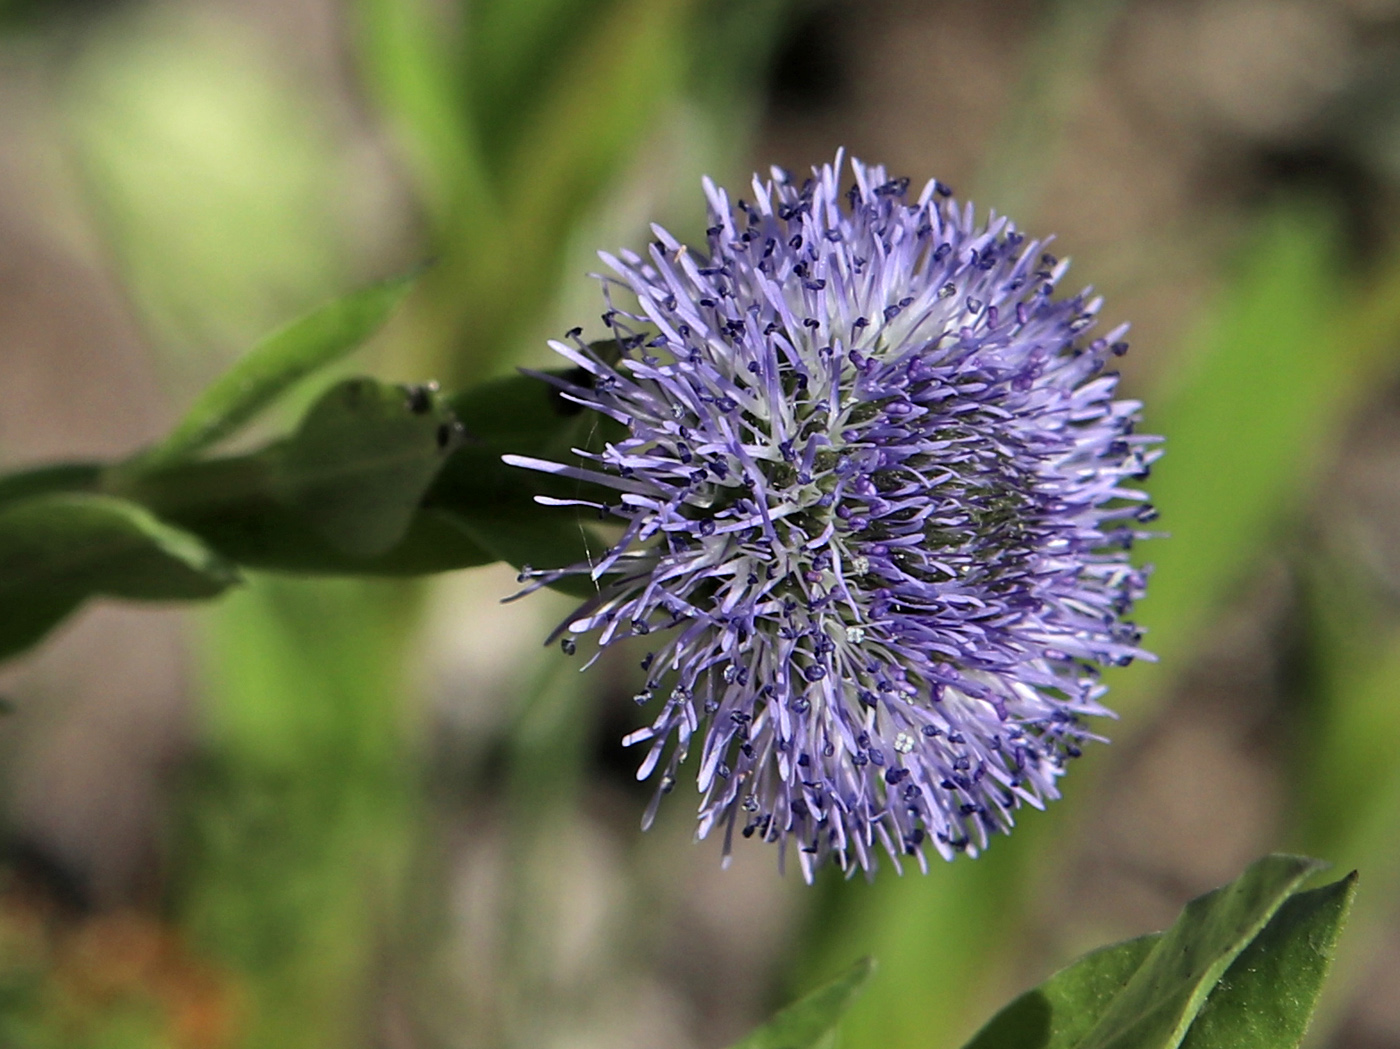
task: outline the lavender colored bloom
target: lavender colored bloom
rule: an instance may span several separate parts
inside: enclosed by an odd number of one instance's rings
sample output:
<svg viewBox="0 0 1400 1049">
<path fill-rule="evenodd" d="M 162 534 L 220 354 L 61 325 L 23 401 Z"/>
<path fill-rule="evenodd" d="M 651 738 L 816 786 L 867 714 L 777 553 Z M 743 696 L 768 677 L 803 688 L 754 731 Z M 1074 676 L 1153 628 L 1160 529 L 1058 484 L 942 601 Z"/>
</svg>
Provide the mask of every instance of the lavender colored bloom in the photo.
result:
<svg viewBox="0 0 1400 1049">
<path fill-rule="evenodd" d="M 531 589 L 574 573 L 591 577 L 598 589 L 561 628 L 569 652 L 575 635 L 596 632 L 600 648 L 640 635 L 655 639 L 639 704 L 660 706 L 652 722 L 625 741 L 650 744 L 638 778 L 662 773 L 646 824 L 693 745 L 698 744 L 699 837 L 723 827 L 726 858 L 734 832 L 796 847 L 805 877 L 829 856 L 845 869 L 872 869 L 882 848 L 893 858 L 980 851 L 994 832 L 1010 830 L 1015 808 L 1057 797 L 1057 779 L 1093 734 L 1085 719 L 1106 714 L 1096 667 L 1144 656 L 1126 614 L 1146 583 L 1125 552 L 1153 512 L 1129 481 L 1146 477 L 1156 438 L 1134 435 L 1138 403 L 1113 399 L 1117 378 L 1104 364 L 1124 350 L 1123 329 L 1089 340 L 1101 300 L 1053 295 L 1066 266 L 995 215 L 983 226 L 936 181 L 911 199 L 908 182 L 853 160 L 854 186 L 840 192 L 841 155 L 799 186 L 779 169 L 736 204 L 706 179 L 710 219 L 705 250 L 687 248 L 658 226 L 647 257 L 605 254 L 607 313 L 622 358 L 615 365 L 576 338 L 552 347 L 588 374 L 587 384 L 562 383 L 566 396 L 623 424 L 627 436 L 594 455 L 591 469 L 510 456 L 507 462 L 611 487 L 618 499 L 593 505 L 623 524 L 619 541 L 596 562 L 535 575 Z"/>
</svg>

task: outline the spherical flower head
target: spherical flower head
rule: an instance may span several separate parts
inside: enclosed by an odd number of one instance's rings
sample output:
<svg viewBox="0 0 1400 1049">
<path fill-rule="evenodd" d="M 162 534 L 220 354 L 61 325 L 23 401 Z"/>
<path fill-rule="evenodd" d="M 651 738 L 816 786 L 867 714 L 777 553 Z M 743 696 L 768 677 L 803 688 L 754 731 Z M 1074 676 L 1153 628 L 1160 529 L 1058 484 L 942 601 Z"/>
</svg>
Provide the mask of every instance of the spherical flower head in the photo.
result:
<svg viewBox="0 0 1400 1049">
<path fill-rule="evenodd" d="M 553 348 L 588 375 L 581 383 L 557 381 L 567 396 L 623 425 L 627 436 L 592 454 L 590 469 L 509 456 L 509 462 L 611 487 L 617 497 L 593 504 L 622 524 L 621 538 L 597 561 L 535 576 L 534 586 L 585 573 L 597 590 L 561 628 L 566 652 L 587 632 L 603 647 L 641 635 L 654 640 L 638 702 L 659 709 L 626 743 L 649 745 L 638 778 L 661 772 L 647 824 L 689 752 L 698 745 L 699 837 L 722 828 L 726 858 L 735 832 L 796 848 L 805 877 L 829 857 L 848 871 L 873 868 L 878 857 L 975 854 L 1012 825 L 1014 809 L 1058 797 L 1056 781 L 1092 734 L 1086 719 L 1107 714 L 1097 667 L 1142 657 L 1134 624 L 1123 621 L 1146 579 L 1125 554 L 1153 511 L 1130 481 L 1146 477 L 1157 439 L 1134 434 L 1138 403 L 1113 399 L 1117 377 L 1104 366 L 1126 348 L 1121 329 L 1090 341 L 1099 299 L 1054 296 L 1065 266 L 994 214 L 982 225 L 936 181 L 911 198 L 908 181 L 852 160 L 853 186 L 841 192 L 841 156 L 799 185 L 780 169 L 736 203 L 706 179 L 710 218 L 705 249 L 686 247 L 659 226 L 647 255 L 600 256 L 616 275 L 603 280 L 619 360 L 573 338 Z"/>
</svg>

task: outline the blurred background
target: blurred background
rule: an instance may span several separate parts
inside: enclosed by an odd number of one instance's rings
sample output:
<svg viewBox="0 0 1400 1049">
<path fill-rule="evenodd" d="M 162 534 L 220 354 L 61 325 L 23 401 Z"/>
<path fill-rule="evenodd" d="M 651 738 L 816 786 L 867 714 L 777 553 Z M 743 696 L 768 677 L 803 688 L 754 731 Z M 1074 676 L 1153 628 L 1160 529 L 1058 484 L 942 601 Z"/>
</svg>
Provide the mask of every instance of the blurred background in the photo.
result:
<svg viewBox="0 0 1400 1049">
<path fill-rule="evenodd" d="M 586 675 L 539 642 L 570 605 L 553 594 L 502 607 L 515 575 L 501 566 L 412 583 L 258 578 L 220 603 L 192 610 L 95 605 L 0 676 L 0 1042 L 5 1047 L 719 1049 L 789 998 L 869 952 L 883 968 L 844 1028 L 853 1049 L 958 1046 L 1000 1003 L 1089 947 L 1166 925 L 1182 903 L 1273 848 L 1308 852 L 1362 871 L 1361 891 L 1313 1041 L 1347 1049 L 1400 1046 L 1400 223 L 1400 1 L 1362 0 L 0 0 L 0 467 L 123 454 L 160 436 L 196 392 L 261 334 L 331 295 L 435 259 L 392 325 L 343 369 L 458 386 L 549 358 L 543 340 L 576 324 L 601 335 L 593 250 L 643 244 L 649 219 L 697 236 L 702 172 L 736 187 L 773 162 L 800 172 L 844 147 L 920 182 L 933 176 L 1056 243 L 1107 299 L 1105 321 L 1135 324 L 1123 382 L 1169 450 L 1149 486 L 1172 538 L 1142 550 L 1158 569 L 1139 617 L 1161 662 L 1113 673 L 1114 738 L 1071 769 L 1065 799 L 975 860 L 876 881 L 780 877 L 769 847 L 740 847 L 732 870 L 719 870 L 719 842 L 691 843 L 693 812 L 679 789 L 646 836 L 637 827 L 648 793 L 618 740 L 636 721 L 634 659 L 607 660 Z"/>
</svg>

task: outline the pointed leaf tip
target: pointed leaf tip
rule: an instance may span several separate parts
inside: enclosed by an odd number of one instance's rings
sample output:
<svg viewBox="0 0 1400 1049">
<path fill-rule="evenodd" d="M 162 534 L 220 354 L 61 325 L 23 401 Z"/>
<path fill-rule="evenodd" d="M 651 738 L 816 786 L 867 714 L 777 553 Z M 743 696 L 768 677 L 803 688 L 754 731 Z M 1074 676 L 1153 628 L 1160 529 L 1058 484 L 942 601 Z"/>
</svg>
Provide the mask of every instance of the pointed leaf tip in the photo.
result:
<svg viewBox="0 0 1400 1049">
<path fill-rule="evenodd" d="M 1235 960 L 1210 995 L 1182 1042 L 1182 1049 L 1296 1049 L 1306 1033 L 1355 892 L 1356 871 L 1323 887 L 1293 895 L 1281 906 L 1260 935 Z"/>
<path fill-rule="evenodd" d="M 848 970 L 777 1013 L 768 1022 L 730 1049 L 824 1049 L 842 1017 L 863 989 L 876 969 L 874 958 L 866 957 L 859 960 Z"/>
</svg>

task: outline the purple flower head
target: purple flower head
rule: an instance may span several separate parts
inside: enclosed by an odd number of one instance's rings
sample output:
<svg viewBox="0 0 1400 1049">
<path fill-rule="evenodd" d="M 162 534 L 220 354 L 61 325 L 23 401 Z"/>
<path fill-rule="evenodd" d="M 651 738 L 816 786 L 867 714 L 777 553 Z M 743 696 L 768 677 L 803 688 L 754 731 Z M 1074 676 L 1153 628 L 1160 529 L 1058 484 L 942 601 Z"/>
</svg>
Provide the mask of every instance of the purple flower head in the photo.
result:
<svg viewBox="0 0 1400 1049">
<path fill-rule="evenodd" d="M 687 248 L 658 226 L 647 256 L 605 254 L 607 313 L 622 358 L 614 365 L 576 338 L 552 347 L 588 374 L 586 385 L 563 383 L 565 395 L 625 426 L 626 436 L 593 455 L 594 470 L 511 456 L 508 462 L 610 487 L 618 498 L 595 505 L 622 523 L 621 538 L 596 562 L 535 575 L 532 588 L 572 574 L 588 575 L 598 589 L 559 630 L 572 651 L 573 635 L 596 632 L 599 648 L 643 634 L 653 641 L 639 703 L 660 708 L 626 743 L 649 745 L 638 778 L 662 774 L 646 823 L 692 747 L 698 747 L 699 836 L 722 827 L 727 857 L 734 831 L 796 848 L 805 877 L 829 856 L 845 869 L 872 869 L 882 848 L 894 859 L 979 852 L 994 832 L 1010 830 L 1016 807 L 1058 797 L 1056 781 L 1092 734 L 1085 719 L 1106 714 L 1096 668 L 1144 656 L 1127 613 L 1146 581 L 1125 553 L 1153 512 L 1130 481 L 1146 477 L 1157 439 L 1133 434 L 1138 403 L 1112 399 L 1117 379 L 1104 365 L 1126 349 L 1121 330 L 1090 340 L 1100 300 L 1053 295 L 1066 266 L 996 215 L 982 225 L 936 181 L 911 198 L 908 181 L 852 160 L 854 185 L 840 191 L 841 156 L 799 186 L 781 169 L 737 203 L 706 180 L 710 219 L 705 249 Z"/>
</svg>

